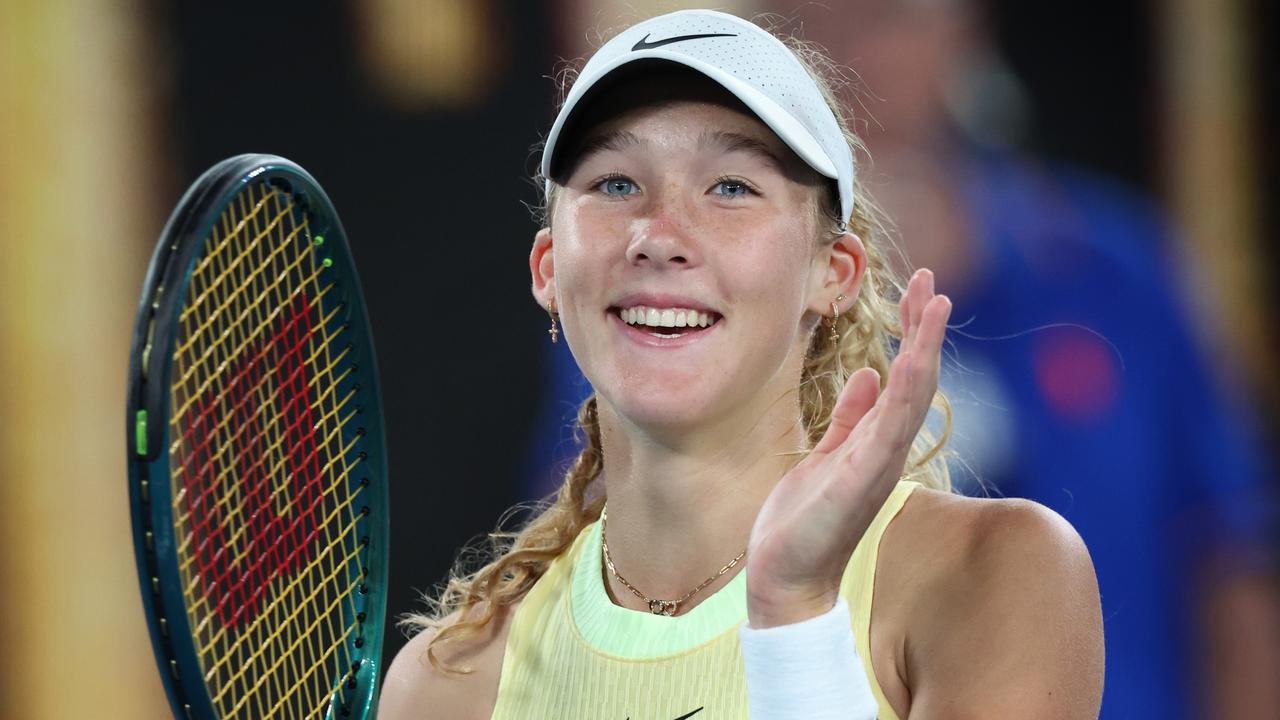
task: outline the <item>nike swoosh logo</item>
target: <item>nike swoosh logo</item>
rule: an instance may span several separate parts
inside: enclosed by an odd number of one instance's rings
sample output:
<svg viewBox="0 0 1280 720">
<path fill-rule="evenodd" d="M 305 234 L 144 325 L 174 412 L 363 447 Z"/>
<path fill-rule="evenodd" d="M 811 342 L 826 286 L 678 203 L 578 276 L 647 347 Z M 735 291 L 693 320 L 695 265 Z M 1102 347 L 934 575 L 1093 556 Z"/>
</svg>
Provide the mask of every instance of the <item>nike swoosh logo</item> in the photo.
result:
<svg viewBox="0 0 1280 720">
<path fill-rule="evenodd" d="M 696 709 L 684 715 L 678 717 L 673 720 L 686 720 L 701 711 L 705 706 Z M 627 720 L 630 720 L 629 715 Z"/>
<path fill-rule="evenodd" d="M 652 42 L 649 42 L 649 34 L 639 41 L 633 46 L 632 51 L 636 51 L 654 48 L 678 42 L 695 39 L 715 37 L 733 37 L 737 36 L 736 34 L 714 33 L 707 34 L 697 34 L 672 37 Z M 678 718 L 675 720 L 683 720 L 683 718 Z"/>
</svg>

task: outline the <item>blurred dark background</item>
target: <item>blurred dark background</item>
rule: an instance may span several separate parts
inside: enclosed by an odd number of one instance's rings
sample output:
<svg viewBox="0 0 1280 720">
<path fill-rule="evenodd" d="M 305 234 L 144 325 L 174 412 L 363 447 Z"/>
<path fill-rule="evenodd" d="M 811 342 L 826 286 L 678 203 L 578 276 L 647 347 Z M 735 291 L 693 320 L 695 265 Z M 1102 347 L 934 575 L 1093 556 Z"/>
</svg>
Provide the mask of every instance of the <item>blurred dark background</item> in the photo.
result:
<svg viewBox="0 0 1280 720">
<path fill-rule="evenodd" d="M 341 214 L 364 282 L 383 377 L 394 498 L 390 615 L 417 609 L 417 593 L 442 580 L 460 545 L 491 530 L 503 509 L 547 491 L 534 438 L 561 437 L 546 428 L 546 314 L 531 301 L 526 259 L 535 226 L 527 206 L 536 202 L 533 147 L 554 117 L 556 63 L 589 52 L 594 32 L 688 3 L 492 0 L 371 0 L 367 2 L 48 2 L 0 0 L 0 418 L 5 585 L 0 692 L 14 717 L 163 717 L 166 709 L 145 634 L 129 543 L 119 411 L 133 308 L 151 245 L 185 185 L 220 158 L 243 152 L 279 153 L 303 165 L 323 184 Z M 1188 302 L 1199 341 L 1250 402 L 1266 438 L 1275 439 L 1274 250 L 1277 104 L 1274 2 L 1078 2 L 1051 4 L 992 0 L 977 4 L 1026 104 L 1017 147 L 1111 177 L 1163 206 L 1180 229 L 1173 250 L 1196 277 Z M 839 4 L 761 2 L 724 3 L 742 15 L 779 10 L 795 29 Z M 385 645 L 388 660 L 404 639 L 391 629 Z"/>
</svg>

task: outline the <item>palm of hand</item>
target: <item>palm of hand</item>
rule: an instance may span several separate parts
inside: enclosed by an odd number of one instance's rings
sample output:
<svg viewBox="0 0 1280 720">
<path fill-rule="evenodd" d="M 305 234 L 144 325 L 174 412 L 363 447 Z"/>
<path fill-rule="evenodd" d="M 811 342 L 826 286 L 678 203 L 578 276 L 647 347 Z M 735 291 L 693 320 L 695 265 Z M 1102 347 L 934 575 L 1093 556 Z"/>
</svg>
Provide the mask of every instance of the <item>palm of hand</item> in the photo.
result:
<svg viewBox="0 0 1280 720">
<path fill-rule="evenodd" d="M 941 346 L 951 306 L 949 299 L 934 294 L 932 273 L 921 269 L 911 279 L 900 305 L 904 337 L 882 392 L 875 369 L 862 368 L 851 375 L 835 405 L 830 426 L 813 451 L 781 479 L 763 504 L 751 531 L 747 556 L 748 612 L 753 628 L 797 622 L 823 613 L 835 604 L 843 571 L 863 534 L 902 474 L 911 444 L 923 423 L 938 384 Z"/>
</svg>

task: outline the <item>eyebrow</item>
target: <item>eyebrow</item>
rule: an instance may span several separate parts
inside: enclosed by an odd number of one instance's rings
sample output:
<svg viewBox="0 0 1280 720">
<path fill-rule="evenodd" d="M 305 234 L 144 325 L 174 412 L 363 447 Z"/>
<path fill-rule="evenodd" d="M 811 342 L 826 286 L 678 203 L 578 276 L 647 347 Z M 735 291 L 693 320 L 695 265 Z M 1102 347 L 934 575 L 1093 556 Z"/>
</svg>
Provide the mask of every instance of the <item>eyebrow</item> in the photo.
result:
<svg viewBox="0 0 1280 720">
<path fill-rule="evenodd" d="M 616 129 L 611 131 L 590 136 L 583 141 L 574 154 L 578 159 L 575 164 L 579 163 L 594 153 L 605 151 L 622 151 L 630 147 L 635 147 L 643 144 L 637 136 L 626 130 Z"/>
<path fill-rule="evenodd" d="M 710 131 L 703 134 L 699 139 L 699 147 L 717 147 L 727 152 L 743 151 L 757 156 L 778 170 L 783 171 L 785 166 L 783 162 L 768 144 L 757 138 L 728 131 Z"/>
<path fill-rule="evenodd" d="M 785 164 L 768 144 L 757 138 L 729 131 L 708 131 L 698 138 L 698 147 L 703 148 L 711 147 L 728 152 L 745 152 L 755 155 L 780 171 L 784 171 Z M 587 137 L 574 154 L 580 161 L 597 152 L 606 151 L 623 151 L 629 148 L 640 147 L 646 144 L 630 131 L 618 129 Z"/>
</svg>

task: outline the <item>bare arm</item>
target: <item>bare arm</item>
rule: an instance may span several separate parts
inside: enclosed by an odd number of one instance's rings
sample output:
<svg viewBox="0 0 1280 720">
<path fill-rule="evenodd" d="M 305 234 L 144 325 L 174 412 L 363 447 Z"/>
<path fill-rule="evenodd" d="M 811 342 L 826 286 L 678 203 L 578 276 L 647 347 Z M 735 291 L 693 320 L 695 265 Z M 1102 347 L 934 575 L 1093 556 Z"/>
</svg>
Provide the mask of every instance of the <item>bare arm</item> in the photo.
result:
<svg viewBox="0 0 1280 720">
<path fill-rule="evenodd" d="M 1094 569 L 1086 547 L 1071 525 L 1051 510 L 1027 501 L 985 501 L 966 523 L 968 529 L 960 546 L 943 550 L 949 557 L 917 611 L 907 641 L 907 680 L 912 689 L 910 720 L 977 718 L 1098 718 L 1103 683 L 1104 653 L 1100 601 Z"/>
</svg>

